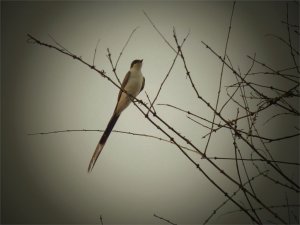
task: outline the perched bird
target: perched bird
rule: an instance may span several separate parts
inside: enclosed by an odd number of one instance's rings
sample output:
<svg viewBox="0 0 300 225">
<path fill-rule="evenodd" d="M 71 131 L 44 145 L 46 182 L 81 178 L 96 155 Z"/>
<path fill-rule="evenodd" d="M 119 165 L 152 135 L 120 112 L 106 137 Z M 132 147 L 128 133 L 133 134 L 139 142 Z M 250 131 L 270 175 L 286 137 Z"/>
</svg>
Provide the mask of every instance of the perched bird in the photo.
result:
<svg viewBox="0 0 300 225">
<path fill-rule="evenodd" d="M 99 142 L 96 147 L 96 148 L 92 157 L 88 168 L 88 172 L 91 172 L 106 142 L 118 119 L 121 114 L 127 107 L 130 104 L 131 100 L 130 96 L 136 97 L 143 89 L 145 84 L 145 79 L 141 71 L 143 60 L 135 59 L 131 64 L 130 69 L 127 73 L 122 83 L 121 88 L 127 92 L 126 93 L 120 90 L 118 97 L 117 103 L 112 116 Z"/>
</svg>

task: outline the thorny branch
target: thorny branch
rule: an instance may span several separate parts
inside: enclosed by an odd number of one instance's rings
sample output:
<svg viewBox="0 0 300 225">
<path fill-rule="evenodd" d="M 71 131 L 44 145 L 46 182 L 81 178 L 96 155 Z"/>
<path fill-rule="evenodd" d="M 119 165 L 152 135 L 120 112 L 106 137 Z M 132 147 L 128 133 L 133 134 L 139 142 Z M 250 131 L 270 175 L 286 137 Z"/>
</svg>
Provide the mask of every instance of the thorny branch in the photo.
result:
<svg viewBox="0 0 300 225">
<path fill-rule="evenodd" d="M 206 157 L 213 160 L 235 160 L 249 162 L 255 161 L 271 163 L 272 162 L 276 163 L 289 165 L 300 166 L 300 163 L 296 162 L 283 161 L 279 160 L 273 160 L 275 161 L 269 160 L 265 161 L 265 160 L 257 158 L 242 158 L 226 157 L 222 157 L 215 156 L 211 157 Z M 43 132 L 33 133 L 29 133 L 27 134 L 31 136 L 34 135 L 41 135 L 56 134 L 60 133 L 81 132 L 99 132 L 103 134 L 104 130 L 94 129 L 67 129 L 65 130 L 58 130 Z M 132 132 L 128 131 L 114 130 L 111 132 L 115 133 L 131 135 L 136 136 L 144 137 L 152 139 L 154 139 L 172 144 L 173 144 L 170 140 L 164 139 L 164 138 L 149 134 Z M 191 152 L 199 154 L 198 152 L 194 150 L 184 146 L 181 146 L 182 148 Z"/>
<path fill-rule="evenodd" d="M 299 68 L 297 64 L 297 63 L 294 53 L 292 44 L 291 40 L 291 36 L 289 22 L 289 4 L 287 1 L 286 6 L 286 15 L 287 23 L 286 21 L 287 26 L 288 36 L 288 43 L 290 48 L 290 52 L 295 66 L 298 73 L 300 73 Z"/>
<path fill-rule="evenodd" d="M 226 41 L 222 64 L 220 77 L 219 80 L 219 85 L 217 94 L 217 98 L 215 107 L 215 111 L 218 111 L 218 108 L 221 91 L 223 78 L 224 66 L 225 58 L 227 55 L 227 51 L 230 34 L 231 29 L 232 25 L 232 21 L 235 7 L 235 0 L 233 3 L 231 15 L 229 25 Z M 204 153 L 204 155 L 206 155 L 210 140 L 211 140 L 211 136 L 214 129 L 214 124 L 216 117 L 216 113 L 214 113 L 213 116 L 211 128 L 211 130 L 208 137 L 205 148 Z"/>
<path fill-rule="evenodd" d="M 174 66 L 180 51 L 178 50 L 175 57 L 172 62 L 171 66 L 168 71 L 160 86 L 154 99 L 151 103 L 150 108 L 152 108 L 158 97 L 161 91 L 163 86 L 170 74 Z M 190 33 L 189 32 L 183 40 L 181 45 L 180 46 L 181 49 L 187 39 Z M 175 34 L 175 30 L 173 30 L 174 36 Z"/>
</svg>

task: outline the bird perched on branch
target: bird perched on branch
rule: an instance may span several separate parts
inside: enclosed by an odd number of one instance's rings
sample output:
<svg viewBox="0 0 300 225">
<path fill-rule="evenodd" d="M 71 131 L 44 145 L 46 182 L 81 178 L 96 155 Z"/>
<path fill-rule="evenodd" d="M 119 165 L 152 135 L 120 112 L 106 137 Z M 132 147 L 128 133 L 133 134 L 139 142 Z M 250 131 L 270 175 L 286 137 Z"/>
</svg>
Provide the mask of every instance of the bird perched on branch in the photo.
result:
<svg viewBox="0 0 300 225">
<path fill-rule="evenodd" d="M 133 99 L 131 98 L 136 96 L 143 90 L 145 83 L 145 79 L 141 71 L 143 60 L 135 59 L 131 64 L 130 69 L 127 73 L 122 83 L 121 88 L 119 92 L 117 103 L 115 109 L 111 118 L 99 142 L 96 147 L 96 148 L 92 157 L 88 168 L 88 172 L 91 172 L 110 134 L 118 119 L 121 114 L 128 106 Z M 121 91 L 125 90 L 126 92 Z"/>
</svg>

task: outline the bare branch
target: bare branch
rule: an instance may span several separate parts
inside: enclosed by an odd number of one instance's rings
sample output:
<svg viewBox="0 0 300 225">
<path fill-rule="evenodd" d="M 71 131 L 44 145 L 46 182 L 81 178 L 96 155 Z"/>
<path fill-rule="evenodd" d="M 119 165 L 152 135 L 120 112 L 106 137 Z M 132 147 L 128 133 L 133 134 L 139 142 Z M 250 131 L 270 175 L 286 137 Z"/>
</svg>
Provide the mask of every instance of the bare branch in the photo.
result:
<svg viewBox="0 0 300 225">
<path fill-rule="evenodd" d="M 175 64 L 177 58 L 179 54 L 179 49 L 176 54 L 175 58 L 174 58 L 170 68 L 169 69 L 166 75 L 161 84 L 153 101 L 151 104 L 150 108 L 153 107 L 153 106 L 157 99 L 161 91 L 163 86 L 170 74 Z M 190 33 L 188 33 L 185 38 L 184 38 L 180 47 L 182 47 L 184 44 Z M 173 32 L 175 33 L 174 29 Z"/>
<path fill-rule="evenodd" d="M 178 225 L 172 222 L 168 219 L 166 219 L 162 217 L 155 214 L 153 214 L 153 216 L 159 219 L 168 223 L 169 224 L 176 225 Z"/>
<path fill-rule="evenodd" d="M 122 49 L 120 53 L 114 66 L 115 71 L 117 67 L 120 59 L 123 54 L 124 51 L 127 46 L 133 35 L 139 27 L 137 27 L 134 29 L 133 30 L 129 36 Z"/>
<path fill-rule="evenodd" d="M 144 14 L 153 27 L 165 42 L 177 55 L 177 51 L 175 49 L 163 35 L 156 26 L 148 15 L 144 10 L 143 12 Z"/>
<path fill-rule="evenodd" d="M 290 48 L 290 52 L 295 66 L 298 73 L 300 73 L 299 68 L 297 64 L 297 61 L 296 61 L 292 45 L 291 40 L 290 28 L 289 23 L 289 4 L 287 1 L 286 6 L 286 13 L 287 25 L 288 37 L 288 41 Z"/>
<path fill-rule="evenodd" d="M 100 39 L 98 39 L 96 46 L 94 50 L 93 60 L 93 64 L 91 65 L 95 66 L 95 60 L 97 51 L 98 45 L 100 41 Z"/>
<path fill-rule="evenodd" d="M 232 20 L 234 12 L 236 2 L 234 0 L 233 4 L 230 19 L 227 36 L 225 46 L 224 52 L 222 65 L 221 70 L 221 72 L 219 80 L 219 85 L 218 89 L 217 98 L 215 106 L 215 111 L 218 111 L 218 107 L 219 101 L 222 85 L 223 75 L 224 69 L 224 65 L 225 59 L 227 55 L 227 51 L 230 34 L 231 29 L 232 25 Z M 210 140 L 211 140 L 211 136 L 214 128 L 214 124 L 216 117 L 216 113 L 214 113 L 212 122 L 211 131 L 208 137 L 208 140 L 207 140 L 204 152 L 204 155 L 206 155 Z"/>
</svg>

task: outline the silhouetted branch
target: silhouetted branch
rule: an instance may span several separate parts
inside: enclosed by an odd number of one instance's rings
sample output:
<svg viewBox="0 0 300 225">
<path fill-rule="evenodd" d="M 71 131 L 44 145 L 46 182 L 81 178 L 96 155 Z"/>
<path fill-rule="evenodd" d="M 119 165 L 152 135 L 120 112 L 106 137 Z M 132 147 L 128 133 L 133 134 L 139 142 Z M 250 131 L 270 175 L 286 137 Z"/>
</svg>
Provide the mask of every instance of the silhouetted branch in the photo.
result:
<svg viewBox="0 0 300 225">
<path fill-rule="evenodd" d="M 57 130 L 44 132 L 30 133 L 27 134 L 31 136 L 36 135 L 41 135 L 56 134 L 60 133 L 79 132 L 98 132 L 103 133 L 104 131 L 105 130 L 93 129 L 66 129 L 64 130 Z M 126 134 L 128 135 L 139 136 L 154 139 L 165 142 L 173 144 L 175 144 L 169 140 L 156 136 L 149 134 L 139 133 L 127 131 L 114 130 L 112 131 L 113 133 Z M 198 152 L 189 148 L 185 147 L 186 146 L 181 146 L 181 148 L 198 154 Z M 292 164 L 294 163 L 285 162 L 281 162 L 284 163 Z"/>
<path fill-rule="evenodd" d="M 260 135 L 251 134 L 245 131 L 238 129 L 236 129 L 236 131 L 242 134 L 246 134 L 248 136 L 264 140 L 266 142 L 271 142 L 280 141 L 286 139 L 288 139 L 300 136 L 300 133 L 297 133 L 280 137 L 274 138 L 265 137 Z M 214 132 L 215 132 L 222 128 L 226 128 L 231 130 L 232 128 L 230 125 L 226 124 L 220 124 L 214 123 L 187 110 L 185 110 L 170 104 L 157 104 L 163 106 L 167 106 L 186 113 L 189 115 L 193 115 L 194 116 L 217 126 L 218 127 L 211 131 Z M 208 129 L 210 128 L 189 117 L 188 118 L 190 119 L 194 122 Z M 239 117 L 234 120 L 230 121 L 230 123 L 235 123 L 242 117 Z M 204 138 L 210 134 L 208 133 L 203 136 L 203 138 Z M 249 114 L 248 116 L 245 117 L 249 117 Z"/>
<path fill-rule="evenodd" d="M 205 220 L 203 224 L 207 224 L 212 217 L 216 215 L 217 211 L 219 210 L 226 205 L 229 201 L 229 199 L 227 199 L 219 205 L 216 209 L 215 208 L 206 220 Z M 251 181 L 253 181 L 257 178 L 268 172 L 268 170 L 264 170 L 266 171 L 263 171 L 256 175 L 250 178 Z M 233 193 L 231 196 L 233 197 L 234 196 L 242 189 L 240 188 L 245 186 L 250 182 L 248 181 L 244 183 L 242 183 L 244 184 L 235 191 Z"/>
<path fill-rule="evenodd" d="M 139 27 L 137 27 L 134 29 L 133 30 L 129 36 L 122 49 L 121 52 L 120 52 L 116 62 L 113 68 L 115 69 L 113 70 L 116 70 L 120 59 L 123 54 L 124 51 L 127 46 L 133 35 Z"/>
<path fill-rule="evenodd" d="M 291 48 L 292 48 L 292 52 L 293 51 L 298 55 L 299 55 L 299 51 L 291 46 L 290 46 L 289 42 L 288 42 L 281 37 L 273 34 L 267 34 L 264 36 L 269 37 L 273 37 L 279 40 L 286 45 Z M 293 67 L 296 68 L 298 67 Z"/>
<path fill-rule="evenodd" d="M 224 52 L 222 65 L 221 70 L 221 74 L 220 74 L 218 90 L 217 94 L 217 98 L 215 106 L 215 112 L 219 111 L 218 110 L 219 101 L 222 85 L 223 75 L 224 69 L 224 65 L 225 59 L 227 55 L 227 50 L 230 34 L 231 29 L 232 25 L 232 20 L 234 12 L 235 6 L 235 0 L 233 3 L 230 19 L 227 36 L 225 46 Z M 213 116 L 211 128 L 211 130 L 209 134 L 208 139 L 205 146 L 204 155 L 206 155 L 211 137 L 214 128 L 214 124 L 216 117 L 216 113 L 214 113 Z M 230 64 L 231 64 L 229 57 L 228 57 Z"/>
<path fill-rule="evenodd" d="M 156 112 L 151 100 L 150 99 L 150 98 L 147 92 L 145 91 L 146 96 L 150 105 L 150 110 L 152 108 L 154 112 L 155 114 Z"/>
<path fill-rule="evenodd" d="M 288 41 L 290 49 L 290 53 L 292 57 L 294 64 L 298 73 L 300 73 L 297 62 L 295 58 L 295 57 L 291 41 L 290 27 L 289 24 L 289 4 L 287 1 L 286 6 L 286 13 L 287 25 L 288 37 Z"/>
<path fill-rule="evenodd" d="M 249 58 L 253 60 L 258 64 L 259 64 L 264 67 L 268 69 L 269 71 L 270 72 L 265 72 L 262 74 L 272 74 L 272 75 L 281 77 L 292 82 L 297 84 L 298 85 L 299 85 L 299 81 L 297 76 L 289 74 L 285 74 L 279 71 L 277 71 L 264 63 L 261 62 L 256 59 L 254 59 L 250 56 L 246 56 Z M 295 68 L 297 68 L 296 66 Z M 295 79 L 292 79 L 293 78 Z"/>
<path fill-rule="evenodd" d="M 93 64 L 91 65 L 95 66 L 95 60 L 97 51 L 98 45 L 100 41 L 100 39 L 98 39 L 96 46 L 94 50 L 93 60 Z"/>
<path fill-rule="evenodd" d="M 168 223 L 169 224 L 176 225 L 178 225 L 172 222 L 168 219 L 166 219 L 162 217 L 155 214 L 153 214 L 153 216 L 159 219 Z"/>
<path fill-rule="evenodd" d="M 219 157 L 216 156 L 212 157 L 206 157 L 213 160 L 233 160 L 250 161 L 248 162 L 256 161 L 269 163 L 272 162 L 289 165 L 300 166 L 300 163 L 296 162 L 292 162 L 276 160 L 272 161 L 273 160 L 268 160 L 266 161 L 262 159 L 254 158 L 239 158 L 223 157 Z M 32 133 L 28 133 L 29 136 L 40 135 L 56 134 L 60 133 L 77 132 L 99 132 L 103 133 L 104 131 L 105 130 L 95 129 L 66 129 L 64 130 L 58 130 L 43 132 Z M 114 133 L 125 134 L 129 135 L 138 136 L 155 139 L 161 141 L 173 144 L 171 141 L 160 137 L 149 134 L 139 133 L 134 132 L 117 130 L 113 130 L 112 132 Z M 196 151 L 191 149 L 184 146 L 181 146 L 182 148 L 192 152 L 195 153 L 200 154 Z"/>
<path fill-rule="evenodd" d="M 150 108 L 152 108 L 158 97 L 163 86 L 170 74 L 175 64 L 177 58 L 179 54 L 179 50 L 178 50 L 175 57 L 172 62 L 171 66 L 168 71 L 165 77 L 161 83 L 156 95 L 154 99 L 151 104 Z M 180 47 L 181 47 L 181 49 L 184 44 L 190 33 L 189 32 L 183 40 Z M 175 32 L 174 29 L 173 32 Z"/>
<path fill-rule="evenodd" d="M 281 205 L 270 205 L 269 207 L 270 209 L 283 208 L 292 207 L 299 208 L 300 206 L 300 204 L 291 204 L 289 205 L 283 204 Z M 221 216 L 235 213 L 241 212 L 241 210 L 232 210 L 234 211 L 230 211 L 221 215 Z M 257 207 L 253 209 L 257 211 L 259 210 L 263 210 L 265 209 L 261 207 Z M 253 210 L 251 209 L 245 209 L 248 211 Z"/>
<path fill-rule="evenodd" d="M 108 47 L 107 50 L 107 57 L 111 65 L 112 69 L 113 72 L 119 84 L 121 85 L 121 82 L 116 72 L 117 66 L 121 57 L 122 56 L 124 51 L 127 46 L 133 35 L 136 31 L 138 28 L 137 26 L 131 33 L 128 38 L 119 54 L 119 55 L 115 64 L 114 66 L 112 59 L 112 55 Z"/>
<path fill-rule="evenodd" d="M 287 208 L 288 219 L 288 223 L 291 224 L 291 220 L 290 215 L 291 214 L 290 211 L 290 206 L 289 205 L 287 193 L 285 193 L 286 202 Z"/>
<path fill-rule="evenodd" d="M 156 26 L 148 15 L 144 10 L 143 12 L 144 14 L 153 27 L 165 42 L 177 55 L 177 51 L 175 49 L 163 35 Z"/>
<path fill-rule="evenodd" d="M 107 57 L 112 67 L 112 72 L 113 70 L 114 75 L 117 80 L 119 84 L 120 86 L 121 84 L 121 82 L 116 72 L 116 68 L 115 70 L 112 60 L 112 58 L 111 53 L 109 48 L 107 48 Z"/>
</svg>

